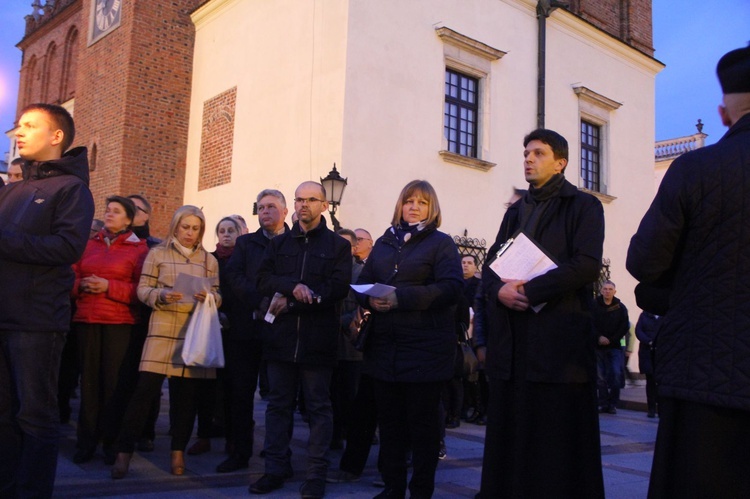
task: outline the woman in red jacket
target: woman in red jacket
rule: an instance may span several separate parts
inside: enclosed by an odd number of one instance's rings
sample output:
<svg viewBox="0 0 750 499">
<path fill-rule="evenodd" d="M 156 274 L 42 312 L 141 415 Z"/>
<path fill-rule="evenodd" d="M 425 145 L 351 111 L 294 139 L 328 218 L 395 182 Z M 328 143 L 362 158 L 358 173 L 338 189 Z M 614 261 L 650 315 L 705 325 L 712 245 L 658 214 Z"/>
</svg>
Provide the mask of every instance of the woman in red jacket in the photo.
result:
<svg viewBox="0 0 750 499">
<path fill-rule="evenodd" d="M 90 240 L 80 261 L 74 265 L 76 280 L 73 292 L 76 303 L 76 311 L 73 318 L 74 332 L 77 336 L 81 378 L 81 400 L 77 432 L 77 450 L 73 457 L 75 463 L 87 462 L 93 458 L 99 439 L 106 436 L 101 432 L 117 417 L 111 403 L 117 382 L 119 370 L 127 351 L 132 325 L 138 321 L 138 301 L 136 291 L 144 259 L 148 251 L 145 241 L 139 239 L 130 229 L 135 213 L 135 206 L 130 199 L 119 196 L 107 197 L 104 225 L 101 231 Z M 105 460 L 114 456 L 111 446 L 113 442 L 104 441 Z"/>
</svg>

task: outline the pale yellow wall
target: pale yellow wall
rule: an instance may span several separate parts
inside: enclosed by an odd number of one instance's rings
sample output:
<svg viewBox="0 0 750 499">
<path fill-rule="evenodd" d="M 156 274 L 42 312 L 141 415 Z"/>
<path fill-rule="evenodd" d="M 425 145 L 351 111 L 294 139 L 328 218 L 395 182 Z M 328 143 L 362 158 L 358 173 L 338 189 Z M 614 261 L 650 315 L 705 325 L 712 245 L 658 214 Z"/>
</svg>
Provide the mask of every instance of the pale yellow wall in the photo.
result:
<svg viewBox="0 0 750 499">
<path fill-rule="evenodd" d="M 252 231 L 257 230 L 257 219 L 252 216 L 252 205 L 258 192 L 265 188 L 277 188 L 285 194 L 290 205 L 295 187 L 302 181 L 325 176 L 335 162 L 340 164 L 343 114 L 345 44 L 347 24 L 347 2 L 343 0 L 306 1 L 292 0 L 254 1 L 236 0 L 207 3 L 192 16 L 196 25 L 196 36 L 185 193 L 185 203 L 203 206 L 211 229 L 224 214 L 239 213 L 245 217 Z M 197 184 L 203 102 L 237 85 L 232 183 L 198 192 Z M 203 242 L 210 248 L 215 244 L 215 237 L 210 233 Z"/>
</svg>

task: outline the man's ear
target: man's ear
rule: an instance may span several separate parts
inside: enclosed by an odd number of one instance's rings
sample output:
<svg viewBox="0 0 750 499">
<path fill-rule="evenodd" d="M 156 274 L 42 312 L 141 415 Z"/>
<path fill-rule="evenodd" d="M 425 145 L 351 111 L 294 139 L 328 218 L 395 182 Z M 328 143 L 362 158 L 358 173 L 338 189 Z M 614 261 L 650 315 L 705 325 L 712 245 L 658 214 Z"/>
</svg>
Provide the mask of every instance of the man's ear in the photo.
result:
<svg viewBox="0 0 750 499">
<path fill-rule="evenodd" d="M 567 159 L 562 158 L 557 160 L 556 160 L 558 164 L 558 168 L 556 170 L 557 173 L 563 173 L 566 167 L 568 162 Z"/>
<path fill-rule="evenodd" d="M 733 125 L 731 118 L 727 109 L 722 103 L 718 107 L 718 112 L 720 116 L 723 125 L 729 127 Z"/>
<path fill-rule="evenodd" d="M 64 132 L 60 129 L 58 129 L 54 131 L 53 130 L 52 135 L 51 143 L 53 146 L 57 146 L 62 144 L 64 137 Z"/>
</svg>

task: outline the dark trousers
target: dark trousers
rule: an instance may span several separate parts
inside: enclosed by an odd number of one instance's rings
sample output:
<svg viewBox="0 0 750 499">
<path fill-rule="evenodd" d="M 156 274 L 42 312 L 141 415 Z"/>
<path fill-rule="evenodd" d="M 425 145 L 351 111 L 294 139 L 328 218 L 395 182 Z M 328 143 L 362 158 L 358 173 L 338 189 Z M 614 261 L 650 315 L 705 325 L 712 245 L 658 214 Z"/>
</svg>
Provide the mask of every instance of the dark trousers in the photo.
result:
<svg viewBox="0 0 750 499">
<path fill-rule="evenodd" d="M 265 473 L 283 476 L 289 468 L 289 444 L 291 437 L 289 429 L 292 422 L 294 405 L 298 384 L 303 389 L 310 430 L 307 451 L 308 463 L 306 479 L 325 479 L 329 463 L 328 450 L 332 435 L 332 411 L 330 399 L 330 386 L 332 371 L 331 367 L 305 365 L 287 362 L 268 361 L 267 368 L 269 387 L 268 403 L 266 413 L 265 460 Z"/>
<path fill-rule="evenodd" d="M 655 447 L 648 494 L 649 499 L 694 498 L 750 498 L 750 476 L 747 469 L 747 458 L 750 447 L 750 411 L 709 405 L 666 397 L 659 397 L 660 418 Z"/>
<path fill-rule="evenodd" d="M 78 383 L 80 372 L 78 358 L 78 352 L 77 341 L 75 333 L 71 331 L 66 336 L 65 344 L 63 348 L 58 381 L 58 404 L 61 422 L 68 423 L 71 413 L 70 400 Z"/>
<path fill-rule="evenodd" d="M 358 475 L 362 474 L 368 458 L 377 425 L 377 411 L 372 378 L 363 374 L 360 378 L 357 393 L 352 405 L 347 432 L 346 447 L 340 461 L 339 468 L 344 471 Z"/>
<path fill-rule="evenodd" d="M 336 367 L 333 372 L 332 383 L 331 396 L 333 408 L 333 440 L 340 440 L 346 437 L 351 418 L 352 407 L 357 393 L 360 376 L 362 361 L 355 361 L 339 360 Z"/>
<path fill-rule="evenodd" d="M 210 387 L 210 383 L 215 380 L 193 378 L 171 377 L 169 382 L 170 396 L 170 413 L 172 417 L 172 428 L 171 451 L 184 451 L 189 441 L 195 421 L 197 410 L 197 402 Z M 140 436 L 149 417 L 149 411 L 154 397 L 160 393 L 166 375 L 141 371 L 137 386 L 122 420 L 121 428 L 116 447 L 118 452 L 132 453 L 135 448 L 135 443 Z"/>
<path fill-rule="evenodd" d="M 255 422 L 253 418 L 254 408 L 254 396 L 257 385 L 262 353 L 262 342 L 258 340 L 236 340 L 229 338 L 226 343 L 225 356 L 226 363 L 225 372 L 227 380 L 227 396 L 229 400 L 229 426 L 230 430 L 228 441 L 234 446 L 234 453 L 240 457 L 249 459 L 253 455 L 254 432 Z"/>
<path fill-rule="evenodd" d="M 115 427 L 116 409 L 113 398 L 121 370 L 128 348 L 132 326 L 127 324 L 116 325 L 76 323 L 75 329 L 78 345 L 78 355 L 81 372 L 81 399 L 77 430 L 77 448 L 93 451 L 96 447 L 104 429 Z M 110 431 L 104 442 L 105 446 L 113 443 L 114 431 Z"/>
<path fill-rule="evenodd" d="M 442 399 L 443 405 L 447 418 L 459 420 L 462 411 L 464 395 L 464 382 L 462 377 L 454 377 L 448 382 L 443 387 Z"/>
<path fill-rule="evenodd" d="M 57 464 L 59 433 L 59 412 L 57 402 L 58 377 L 61 356 L 66 333 L 2 331 L 0 335 L 0 497 L 37 498 L 51 497 L 54 485 Z"/>
<path fill-rule="evenodd" d="M 119 373 L 117 385 L 112 400 L 112 404 L 114 408 L 114 417 L 110 420 L 105 421 L 102 437 L 105 442 L 110 442 L 116 440 L 120 430 L 120 425 L 139 380 L 139 365 L 148 329 L 147 323 L 140 323 L 132 326 L 128 347 Z M 155 427 L 160 409 L 161 389 L 155 394 L 147 413 L 147 418 L 139 438 L 143 438 L 154 441 L 155 437 Z"/>
<path fill-rule="evenodd" d="M 604 408 L 611 407 L 616 407 L 620 399 L 620 391 L 621 387 L 624 382 L 624 354 L 620 345 L 615 347 L 606 349 L 597 349 L 596 353 L 597 361 L 597 386 L 598 390 L 599 406 Z"/>
<path fill-rule="evenodd" d="M 378 409 L 378 420 L 380 429 L 382 476 L 387 488 L 399 495 L 405 493 L 407 474 L 406 457 L 408 449 L 412 450 L 413 473 L 409 485 L 410 497 L 415 498 L 430 498 L 434 490 L 435 472 L 437 468 L 440 437 L 439 406 L 442 387 L 444 382 L 409 383 L 374 380 L 374 391 Z"/>
<path fill-rule="evenodd" d="M 646 374 L 646 388 L 647 406 L 649 412 L 656 412 L 657 406 L 657 391 L 656 382 L 653 374 Z"/>
</svg>

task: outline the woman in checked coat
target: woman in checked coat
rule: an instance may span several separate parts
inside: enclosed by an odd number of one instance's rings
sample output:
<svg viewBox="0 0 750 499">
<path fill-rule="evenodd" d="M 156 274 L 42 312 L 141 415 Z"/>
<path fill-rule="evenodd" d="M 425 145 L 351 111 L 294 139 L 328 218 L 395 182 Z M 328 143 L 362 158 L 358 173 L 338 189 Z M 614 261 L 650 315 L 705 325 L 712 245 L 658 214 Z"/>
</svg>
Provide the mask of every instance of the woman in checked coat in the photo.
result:
<svg viewBox="0 0 750 499">
<path fill-rule="evenodd" d="M 174 417 L 172 424 L 171 469 L 174 475 L 184 474 L 184 451 L 190 437 L 195 419 L 197 402 L 203 391 L 209 388 L 209 380 L 215 379 L 215 369 L 183 365 L 182 349 L 188 324 L 197 303 L 206 299 L 206 293 L 202 292 L 187 300 L 178 292 L 172 290 L 177 276 L 184 273 L 198 277 L 218 278 L 218 264 L 214 256 L 205 250 L 201 243 L 205 230 L 205 218 L 199 207 L 183 206 L 177 210 L 170 225 L 168 236 L 163 243 L 152 249 L 145 260 L 137 292 L 139 299 L 153 309 L 139 368 L 140 373 L 137 387 L 125 413 L 117 444 L 118 456 L 111 473 L 113 478 L 123 478 L 127 473 L 135 443 L 145 423 L 151 402 L 160 390 L 165 377 L 170 377 L 170 403 Z M 214 296 L 218 306 L 221 302 L 217 278 L 210 291 Z"/>
</svg>

